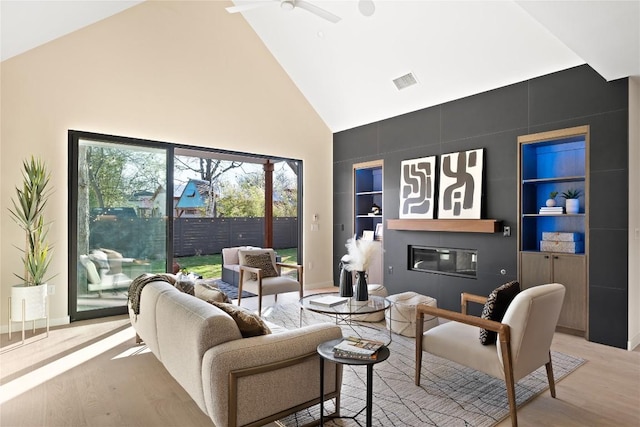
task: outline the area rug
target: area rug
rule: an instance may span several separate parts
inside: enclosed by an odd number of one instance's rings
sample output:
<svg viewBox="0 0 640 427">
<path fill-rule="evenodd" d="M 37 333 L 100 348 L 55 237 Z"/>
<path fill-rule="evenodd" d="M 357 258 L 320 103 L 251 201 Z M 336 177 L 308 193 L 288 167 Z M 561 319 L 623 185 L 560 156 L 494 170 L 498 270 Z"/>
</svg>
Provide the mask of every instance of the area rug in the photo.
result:
<svg viewBox="0 0 640 427">
<path fill-rule="evenodd" d="M 387 361 L 374 365 L 373 426 L 492 426 L 509 416 L 509 408 L 503 381 L 424 352 L 420 387 L 414 385 L 415 357 L 415 339 L 394 334 L 389 345 L 391 355 Z M 344 365 L 341 405 L 341 416 L 353 416 L 365 406 L 366 394 L 366 371 L 365 367 Z M 549 391 L 545 368 L 543 367 L 516 383 L 517 405 L 522 405 L 541 393 Z M 297 327 L 300 313 L 297 304 L 274 305 L 264 316 L 270 321 L 289 328 Z M 583 359 L 552 351 L 554 376 L 557 383 L 584 363 Z M 297 427 L 319 417 L 319 405 L 277 421 L 282 427 Z M 379 328 L 356 328 L 364 337 L 389 340 L 383 323 L 371 325 Z M 333 320 L 329 317 L 303 310 L 303 325 Z M 359 424 L 349 419 L 337 419 L 324 424 L 328 426 L 354 426 Z M 353 335 L 354 331 L 348 326 L 342 326 L 344 335 Z M 325 413 L 333 412 L 333 402 L 325 405 Z M 364 424 L 364 412 L 356 419 Z"/>
<path fill-rule="evenodd" d="M 219 288 L 221 290 L 231 299 L 238 299 L 238 287 L 221 280 L 222 279 L 218 279 L 215 283 Z M 255 297 L 257 295 L 243 290 L 242 297 L 243 298 Z"/>
</svg>

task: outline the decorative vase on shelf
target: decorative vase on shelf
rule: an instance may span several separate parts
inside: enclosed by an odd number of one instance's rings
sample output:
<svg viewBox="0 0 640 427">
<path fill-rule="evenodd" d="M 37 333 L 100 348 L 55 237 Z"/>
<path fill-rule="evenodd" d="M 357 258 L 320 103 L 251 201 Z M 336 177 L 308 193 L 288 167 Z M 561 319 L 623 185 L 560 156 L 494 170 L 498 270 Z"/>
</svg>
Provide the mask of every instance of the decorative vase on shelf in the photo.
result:
<svg viewBox="0 0 640 427">
<path fill-rule="evenodd" d="M 579 211 L 579 199 L 566 199 L 566 203 L 565 207 L 567 215 L 568 214 L 577 214 Z"/>
<path fill-rule="evenodd" d="M 340 265 L 340 271 L 339 292 L 341 297 L 353 297 L 353 279 L 352 272 L 347 270 L 345 263 L 341 262 Z"/>
<path fill-rule="evenodd" d="M 549 207 L 554 207 L 556 204 L 556 200 L 551 198 L 546 200 L 546 206 Z"/>
<path fill-rule="evenodd" d="M 368 287 L 366 279 L 366 271 L 359 271 L 355 274 L 357 275 L 356 294 L 356 301 L 368 301 Z"/>
</svg>

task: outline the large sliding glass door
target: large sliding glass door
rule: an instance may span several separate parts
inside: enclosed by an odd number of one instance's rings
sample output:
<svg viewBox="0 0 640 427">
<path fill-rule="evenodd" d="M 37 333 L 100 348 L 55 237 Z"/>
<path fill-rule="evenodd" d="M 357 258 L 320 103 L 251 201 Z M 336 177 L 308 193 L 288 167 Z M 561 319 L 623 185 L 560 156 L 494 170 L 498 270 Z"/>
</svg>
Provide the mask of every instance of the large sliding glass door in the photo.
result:
<svg viewBox="0 0 640 427">
<path fill-rule="evenodd" d="M 69 267 L 70 284 L 69 303 L 71 320 L 77 320 L 126 313 L 128 288 L 133 279 L 144 273 L 160 273 L 166 271 L 170 228 L 168 222 L 171 197 L 167 197 L 172 167 L 172 147 L 143 141 L 74 132 L 70 132 L 70 160 L 75 163 L 71 168 L 70 187 L 70 230 L 77 231 L 69 233 L 70 260 Z"/>
<path fill-rule="evenodd" d="M 72 321 L 126 313 L 129 284 L 142 273 L 162 273 L 174 271 L 176 267 L 210 278 L 221 278 L 221 248 L 248 245 L 275 248 L 286 262 L 302 262 L 301 228 L 302 163 L 298 160 L 224 151 L 84 132 L 69 131 L 69 313 Z"/>
</svg>

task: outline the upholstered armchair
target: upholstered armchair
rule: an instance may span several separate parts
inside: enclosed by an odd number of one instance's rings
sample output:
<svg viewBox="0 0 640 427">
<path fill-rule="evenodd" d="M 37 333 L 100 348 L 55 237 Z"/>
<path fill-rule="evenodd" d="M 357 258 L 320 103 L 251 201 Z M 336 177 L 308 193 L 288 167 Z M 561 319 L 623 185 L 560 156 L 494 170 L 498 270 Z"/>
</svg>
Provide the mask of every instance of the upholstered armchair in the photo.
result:
<svg viewBox="0 0 640 427">
<path fill-rule="evenodd" d="M 238 305 L 241 305 L 242 291 L 247 291 L 258 295 L 258 312 L 260 316 L 262 312 L 262 297 L 265 295 L 275 295 L 276 301 L 278 294 L 297 291 L 302 299 L 303 293 L 303 266 L 295 264 L 288 264 L 276 261 L 276 255 L 274 249 L 253 249 L 249 250 L 239 250 L 238 253 L 240 269 L 239 274 L 239 282 Z M 297 274 L 295 278 L 286 274 L 281 274 L 282 269 L 295 269 Z"/>
<path fill-rule="evenodd" d="M 555 387 L 550 352 L 550 348 L 566 290 L 563 285 L 554 283 L 529 288 L 517 294 L 509 304 L 500 322 L 466 314 L 468 302 L 484 304 L 488 298 L 465 293 L 462 294 L 461 313 L 433 307 L 423 304 L 417 306 L 415 384 L 420 386 L 420 376 L 423 350 L 430 353 L 482 372 L 505 381 L 512 425 L 517 426 L 517 409 L 514 383 L 540 367 L 545 365 L 551 396 L 555 398 Z M 449 320 L 423 333 L 423 319 L 425 315 Z M 480 341 L 481 330 L 497 333 L 497 340 L 484 345 Z"/>
</svg>

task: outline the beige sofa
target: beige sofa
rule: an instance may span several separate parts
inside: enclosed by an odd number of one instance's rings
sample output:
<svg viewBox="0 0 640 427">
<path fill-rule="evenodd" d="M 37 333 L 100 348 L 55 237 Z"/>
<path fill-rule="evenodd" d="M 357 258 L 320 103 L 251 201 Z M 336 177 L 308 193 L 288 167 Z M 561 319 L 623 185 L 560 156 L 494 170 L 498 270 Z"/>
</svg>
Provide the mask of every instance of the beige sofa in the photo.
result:
<svg viewBox="0 0 640 427">
<path fill-rule="evenodd" d="M 135 314 L 130 303 L 129 310 L 131 323 L 137 332 L 137 341 L 143 341 L 168 371 L 212 420 L 216 427 L 261 426 L 319 402 L 319 361 L 316 349 L 321 342 L 341 337 L 342 333 L 339 327 L 330 323 L 317 324 L 293 330 L 285 330 L 270 324 L 273 334 L 243 338 L 234 320 L 222 310 L 194 296 L 183 293 L 167 282 L 154 281 L 143 287 L 139 300 L 139 314 Z M 330 363 L 325 365 L 325 398 L 339 397 L 342 375 L 341 368 Z"/>
</svg>

